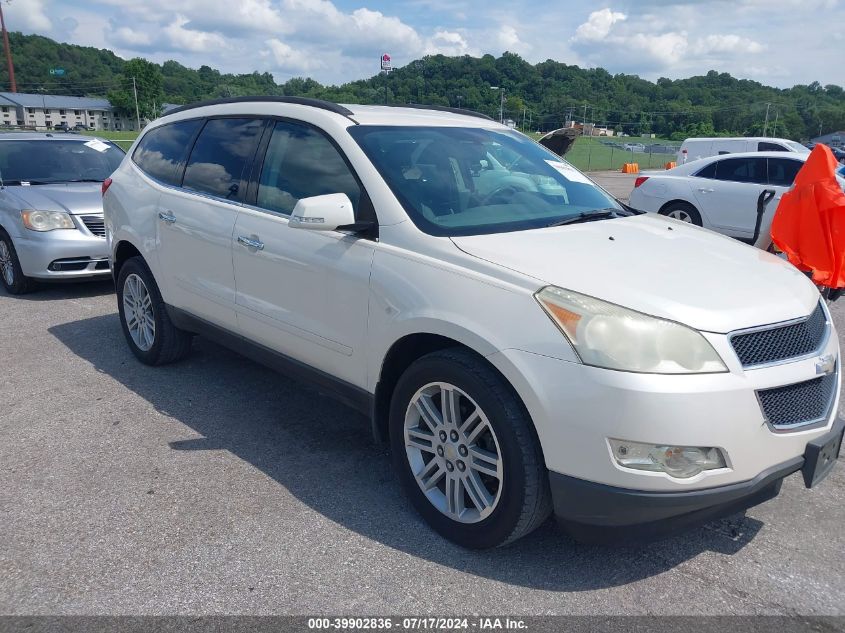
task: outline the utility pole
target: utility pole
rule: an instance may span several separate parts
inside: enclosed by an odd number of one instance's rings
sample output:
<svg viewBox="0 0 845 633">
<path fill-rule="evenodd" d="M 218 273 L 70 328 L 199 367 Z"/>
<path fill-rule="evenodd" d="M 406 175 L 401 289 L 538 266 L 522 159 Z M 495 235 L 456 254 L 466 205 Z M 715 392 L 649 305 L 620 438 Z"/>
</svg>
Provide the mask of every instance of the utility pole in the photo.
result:
<svg viewBox="0 0 845 633">
<path fill-rule="evenodd" d="M 499 113 L 500 117 L 500 123 L 504 123 L 503 116 L 504 94 L 504 88 L 499 86 L 490 86 L 491 89 L 500 91 L 500 109 Z"/>
<path fill-rule="evenodd" d="M 773 138 L 776 134 L 777 124 L 779 114 L 779 110 L 776 109 L 776 115 L 775 120 L 773 126 L 773 130 L 772 134 Z"/>
<path fill-rule="evenodd" d="M 763 136 L 767 136 L 768 121 L 769 113 L 770 103 L 767 103 L 767 107 L 766 112 L 764 125 Z"/>
<path fill-rule="evenodd" d="M 14 71 L 14 65 L 9 42 L 8 33 L 6 29 L 2 9 L 2 0 L 0 0 L 0 28 L 2 28 L 2 32 L 5 55 L 7 60 L 7 65 L 9 74 L 10 86 L 10 91 L 14 93 L 17 92 L 16 81 Z"/>
<path fill-rule="evenodd" d="M 526 111 L 526 110 L 525 106 L 523 109 L 523 116 L 522 127 L 522 131 L 525 132 Z"/>
<path fill-rule="evenodd" d="M 134 76 L 132 77 L 133 91 L 136 112 L 137 130 L 140 132 L 141 129 L 140 120 L 139 108 L 137 96 L 136 80 Z"/>
</svg>

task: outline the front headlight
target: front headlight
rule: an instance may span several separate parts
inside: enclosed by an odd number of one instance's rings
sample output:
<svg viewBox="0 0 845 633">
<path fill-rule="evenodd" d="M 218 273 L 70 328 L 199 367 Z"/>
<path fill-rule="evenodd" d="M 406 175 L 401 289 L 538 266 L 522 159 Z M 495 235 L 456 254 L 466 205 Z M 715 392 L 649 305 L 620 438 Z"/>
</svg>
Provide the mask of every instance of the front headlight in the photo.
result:
<svg viewBox="0 0 845 633">
<path fill-rule="evenodd" d="M 28 229 L 41 232 L 50 231 L 58 229 L 73 229 L 77 228 L 73 222 L 69 214 L 62 212 L 35 210 L 22 210 L 21 215 L 24 226 Z"/>
<path fill-rule="evenodd" d="M 584 295 L 549 285 L 534 295 L 553 321 L 569 339 L 583 363 L 605 368 L 634 372 L 668 374 L 714 373 L 727 371 L 726 366 L 711 345 L 699 332 L 674 322 L 647 315 Z"/>
</svg>

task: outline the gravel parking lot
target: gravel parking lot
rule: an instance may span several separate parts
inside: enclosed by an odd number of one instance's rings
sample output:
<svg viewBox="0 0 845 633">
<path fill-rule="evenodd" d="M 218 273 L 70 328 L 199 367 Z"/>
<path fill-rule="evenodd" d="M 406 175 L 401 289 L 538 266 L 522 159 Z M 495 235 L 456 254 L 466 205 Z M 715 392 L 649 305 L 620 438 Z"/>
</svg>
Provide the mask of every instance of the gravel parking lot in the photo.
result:
<svg viewBox="0 0 845 633">
<path fill-rule="evenodd" d="M 576 544 L 550 523 L 509 548 L 481 553 L 462 550 L 440 539 L 418 518 L 396 484 L 385 447 L 373 445 L 366 420 L 312 390 L 199 338 L 189 360 L 166 368 L 146 368 L 135 360 L 122 339 L 111 283 L 53 286 L 20 298 L 0 293 L 0 346 L 3 369 L 0 402 L 0 614 L 314 614 L 845 614 L 845 463 L 816 490 L 805 490 L 799 475 L 788 479 L 779 498 L 746 513 L 658 543 L 637 547 L 590 547 Z M 839 331 L 845 331 L 845 303 L 833 307 Z"/>
</svg>

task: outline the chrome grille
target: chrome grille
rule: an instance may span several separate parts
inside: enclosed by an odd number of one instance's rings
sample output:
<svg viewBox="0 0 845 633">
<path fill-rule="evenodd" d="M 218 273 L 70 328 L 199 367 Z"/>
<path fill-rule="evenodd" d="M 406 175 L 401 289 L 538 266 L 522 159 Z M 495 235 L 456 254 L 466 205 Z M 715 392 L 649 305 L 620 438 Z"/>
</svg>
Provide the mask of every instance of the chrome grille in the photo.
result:
<svg viewBox="0 0 845 633">
<path fill-rule="evenodd" d="M 785 429 L 821 421 L 826 419 L 832 405 L 838 381 L 838 371 L 830 374 L 799 383 L 758 391 L 757 395 L 765 418 L 774 428 Z"/>
<path fill-rule="evenodd" d="M 813 313 L 804 320 L 780 326 L 731 335 L 730 341 L 743 367 L 748 367 L 782 361 L 809 355 L 819 350 L 824 341 L 828 327 L 823 307 L 820 302 Z"/>
<path fill-rule="evenodd" d="M 89 231 L 95 236 L 105 238 L 105 229 L 103 216 L 90 215 L 81 216 L 81 220 Z"/>
</svg>

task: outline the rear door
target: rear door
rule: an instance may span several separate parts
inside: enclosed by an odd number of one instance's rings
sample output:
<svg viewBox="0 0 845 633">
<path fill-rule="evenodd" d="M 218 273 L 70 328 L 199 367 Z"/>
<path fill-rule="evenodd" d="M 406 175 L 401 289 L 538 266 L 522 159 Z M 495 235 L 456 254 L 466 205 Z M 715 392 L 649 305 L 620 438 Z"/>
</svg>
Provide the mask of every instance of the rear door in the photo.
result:
<svg viewBox="0 0 845 633">
<path fill-rule="evenodd" d="M 258 118 L 213 118 L 206 121 L 194 143 L 181 180 L 181 187 L 165 188 L 159 201 L 158 230 L 161 269 L 168 288 L 169 300 L 174 306 L 212 323 L 231 329 L 237 327 L 234 312 L 234 276 L 232 264 L 231 240 L 236 218 L 241 206 L 247 178 L 266 121 Z"/>
<path fill-rule="evenodd" d="M 695 183 L 693 191 L 699 208 L 710 224 L 725 234 L 737 237 L 751 237 L 755 226 L 757 197 L 767 184 L 767 166 L 765 158 L 753 157 L 724 158 L 716 162 L 715 174 L 710 178 L 703 178 Z"/>
<path fill-rule="evenodd" d="M 315 231 L 288 227 L 288 219 L 297 201 L 302 198 L 332 193 L 346 193 L 354 205 L 357 220 L 376 218 L 366 192 L 338 147 L 319 129 L 299 121 L 277 120 L 268 132 L 263 160 L 256 162 L 247 203 L 238 217 L 232 241 L 234 269 L 237 289 L 236 306 L 239 331 L 249 339 L 359 387 L 366 386 L 366 365 L 364 351 L 368 312 L 370 270 L 376 245 L 374 240 L 340 231 Z"/>
</svg>

